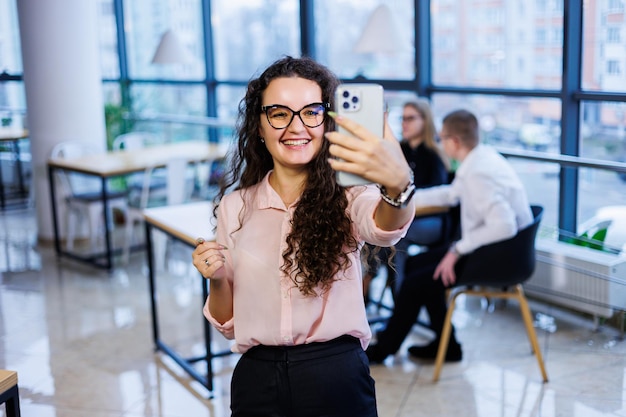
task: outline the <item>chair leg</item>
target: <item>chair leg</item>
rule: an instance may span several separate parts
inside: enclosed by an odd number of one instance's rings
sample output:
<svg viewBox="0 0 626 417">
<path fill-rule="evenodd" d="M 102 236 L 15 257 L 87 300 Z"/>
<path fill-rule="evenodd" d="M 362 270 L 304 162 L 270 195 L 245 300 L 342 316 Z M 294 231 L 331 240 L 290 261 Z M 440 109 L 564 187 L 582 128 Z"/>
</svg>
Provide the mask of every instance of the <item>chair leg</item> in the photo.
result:
<svg viewBox="0 0 626 417">
<path fill-rule="evenodd" d="M 66 222 L 66 251 L 72 251 L 74 246 L 75 233 L 76 223 L 79 219 L 75 217 L 79 215 L 77 213 L 73 213 L 72 209 L 68 207 L 67 209 Z"/>
<path fill-rule="evenodd" d="M 100 204 L 92 204 L 87 206 L 85 210 L 87 213 L 89 229 L 90 246 L 92 252 L 97 245 L 100 230 L 104 223 L 102 205 Z"/>
<path fill-rule="evenodd" d="M 153 231 L 152 239 L 153 245 L 153 251 L 155 263 L 155 269 L 161 271 L 166 270 L 166 263 L 167 243 L 169 239 L 167 234 L 157 231 Z"/>
<path fill-rule="evenodd" d="M 531 312 L 521 284 L 515 285 L 515 291 L 516 297 L 519 303 L 521 314 L 526 328 L 527 334 L 533 350 L 536 356 L 537 360 L 542 376 L 544 382 L 548 382 L 548 378 L 539 344 L 537 339 L 536 332 L 533 326 Z"/>
<path fill-rule="evenodd" d="M 433 377 L 433 382 L 437 382 L 439 378 L 445 358 L 449 343 L 452 327 L 452 318 L 454 311 L 457 296 L 464 292 L 460 291 L 453 294 L 450 300 L 440 340 L 437 354 L 435 362 L 435 367 Z"/>
<path fill-rule="evenodd" d="M 133 216 L 127 215 L 126 217 L 125 230 L 125 234 L 123 246 L 122 257 L 122 263 L 126 266 L 129 262 L 130 254 L 130 250 L 132 243 L 132 239 L 135 220 Z"/>
</svg>

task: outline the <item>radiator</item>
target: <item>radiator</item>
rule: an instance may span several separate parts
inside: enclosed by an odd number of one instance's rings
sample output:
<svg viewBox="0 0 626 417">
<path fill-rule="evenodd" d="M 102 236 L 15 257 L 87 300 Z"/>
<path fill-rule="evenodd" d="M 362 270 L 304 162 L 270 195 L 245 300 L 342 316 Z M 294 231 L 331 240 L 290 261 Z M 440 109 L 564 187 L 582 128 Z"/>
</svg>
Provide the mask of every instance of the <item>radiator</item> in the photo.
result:
<svg viewBox="0 0 626 417">
<path fill-rule="evenodd" d="M 538 238 L 536 242 L 536 269 L 532 277 L 524 285 L 525 292 L 530 296 L 575 310 L 606 318 L 611 317 L 616 310 L 626 311 L 626 256 L 610 254 L 596 250 L 552 240 Z"/>
</svg>

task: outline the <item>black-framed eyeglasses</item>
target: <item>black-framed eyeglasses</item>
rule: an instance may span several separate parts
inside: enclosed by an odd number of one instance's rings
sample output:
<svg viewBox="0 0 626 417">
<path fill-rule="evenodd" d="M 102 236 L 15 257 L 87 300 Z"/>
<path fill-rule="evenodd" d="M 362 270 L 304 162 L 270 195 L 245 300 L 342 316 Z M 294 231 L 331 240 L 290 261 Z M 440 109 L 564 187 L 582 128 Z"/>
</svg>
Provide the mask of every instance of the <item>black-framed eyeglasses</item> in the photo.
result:
<svg viewBox="0 0 626 417">
<path fill-rule="evenodd" d="M 308 104 L 298 111 L 295 111 L 286 106 L 275 104 L 261 107 L 261 111 L 265 113 L 268 121 L 271 126 L 276 129 L 285 129 L 290 125 L 296 115 L 297 115 L 305 126 L 312 128 L 320 126 L 325 120 L 327 111 L 329 107 L 329 103 L 320 103 L 322 102 Z"/>
<path fill-rule="evenodd" d="M 420 117 L 417 115 L 410 115 L 406 116 L 402 116 L 401 119 L 402 122 L 411 122 L 418 119 Z"/>
</svg>

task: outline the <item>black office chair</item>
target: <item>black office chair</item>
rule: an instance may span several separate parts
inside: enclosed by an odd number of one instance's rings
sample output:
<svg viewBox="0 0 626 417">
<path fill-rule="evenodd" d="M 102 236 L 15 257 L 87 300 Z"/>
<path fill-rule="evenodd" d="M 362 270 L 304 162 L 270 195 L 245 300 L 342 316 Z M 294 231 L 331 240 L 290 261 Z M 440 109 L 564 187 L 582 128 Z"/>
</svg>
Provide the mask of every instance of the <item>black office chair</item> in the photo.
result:
<svg viewBox="0 0 626 417">
<path fill-rule="evenodd" d="M 536 356 L 544 382 L 549 381 L 533 325 L 531 313 L 521 284 L 531 277 L 535 269 L 536 260 L 535 255 L 535 240 L 544 209 L 540 206 L 531 206 L 534 219 L 533 223 L 518 232 L 513 238 L 483 246 L 467 256 L 460 280 L 464 285 L 450 289 L 449 303 L 434 369 L 433 382 L 438 381 L 448 347 L 452 326 L 451 322 L 454 311 L 456 298 L 461 294 L 491 298 L 514 299 L 518 301 L 528 336 L 532 349 Z M 494 288 L 494 277 L 497 277 L 498 288 Z"/>
</svg>

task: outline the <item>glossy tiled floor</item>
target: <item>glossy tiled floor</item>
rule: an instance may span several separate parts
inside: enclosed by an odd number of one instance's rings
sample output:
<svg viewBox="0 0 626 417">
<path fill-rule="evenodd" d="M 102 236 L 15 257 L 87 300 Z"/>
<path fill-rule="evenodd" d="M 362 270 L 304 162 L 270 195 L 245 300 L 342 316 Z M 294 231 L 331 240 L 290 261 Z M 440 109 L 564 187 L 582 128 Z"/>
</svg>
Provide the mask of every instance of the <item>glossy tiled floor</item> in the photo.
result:
<svg viewBox="0 0 626 417">
<path fill-rule="evenodd" d="M 142 253 L 134 253 L 128 267 L 118 266 L 110 273 L 66 260 L 57 260 L 51 248 L 35 246 L 35 225 L 30 211 L 10 210 L 0 214 L 0 340 L 0 368 L 16 370 L 19 377 L 22 417 L 174 417 L 229 416 L 229 376 L 238 357 L 234 355 L 213 360 L 216 371 L 214 397 L 210 400 L 204 388 L 189 379 L 176 363 L 153 349 L 145 260 Z M 499 306 L 491 314 L 480 301 L 467 299 L 461 302 L 455 318 L 458 336 L 464 347 L 463 362 L 444 365 L 441 381 L 431 383 L 433 365 L 407 359 L 406 348 L 382 365 L 372 367 L 381 417 L 440 416 L 593 417 L 626 416 L 626 343 L 613 328 L 603 327 L 595 331 L 591 319 L 535 303 L 531 305 L 537 318 L 537 330 L 551 381 L 542 384 L 535 357 L 531 355 L 517 307 L 513 304 Z M 162 338 L 191 357 L 203 351 L 200 342 L 202 329 L 200 280 L 190 267 L 188 249 L 174 246 L 168 257 L 169 261 L 158 277 Z M 428 332 L 416 326 L 407 343 L 428 340 Z M 227 342 L 215 336 L 216 349 L 227 346 Z"/>
</svg>

